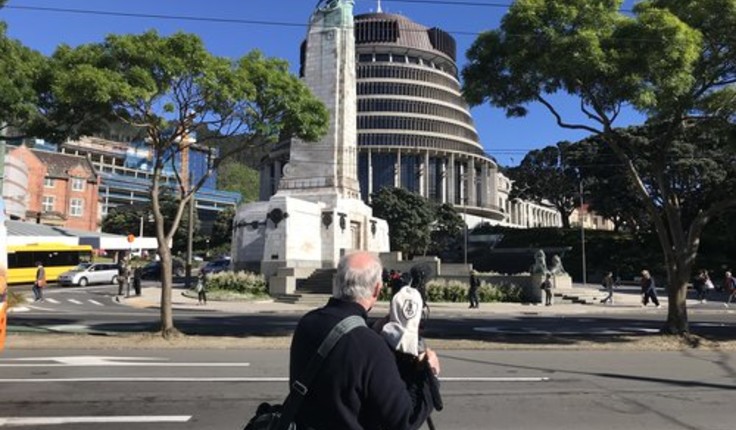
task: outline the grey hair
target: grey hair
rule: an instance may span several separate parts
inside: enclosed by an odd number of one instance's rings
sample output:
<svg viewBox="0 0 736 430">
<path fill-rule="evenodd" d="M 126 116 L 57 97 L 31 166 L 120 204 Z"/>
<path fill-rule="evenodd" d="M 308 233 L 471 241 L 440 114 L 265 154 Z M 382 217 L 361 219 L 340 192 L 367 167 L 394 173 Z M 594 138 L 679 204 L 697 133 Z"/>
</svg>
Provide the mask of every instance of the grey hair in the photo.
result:
<svg viewBox="0 0 736 430">
<path fill-rule="evenodd" d="M 347 301 L 355 302 L 362 299 L 370 298 L 373 294 L 375 285 L 381 282 L 382 266 L 380 261 L 376 255 L 368 253 L 354 253 L 343 256 L 338 265 L 333 287 L 333 297 Z M 352 264 L 355 257 L 361 254 L 368 260 L 366 264 Z"/>
</svg>

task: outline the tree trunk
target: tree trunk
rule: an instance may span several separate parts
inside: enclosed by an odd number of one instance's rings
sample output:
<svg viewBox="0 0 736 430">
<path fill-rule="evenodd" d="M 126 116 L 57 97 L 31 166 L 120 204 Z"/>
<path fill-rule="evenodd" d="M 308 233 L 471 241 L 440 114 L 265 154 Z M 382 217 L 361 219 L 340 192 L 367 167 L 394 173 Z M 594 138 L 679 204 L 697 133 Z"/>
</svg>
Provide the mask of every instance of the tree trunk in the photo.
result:
<svg viewBox="0 0 736 430">
<path fill-rule="evenodd" d="M 663 332 L 667 334 L 675 334 L 679 335 L 689 333 L 689 326 L 686 303 L 687 288 L 688 286 L 687 281 L 678 281 L 677 283 L 668 285 L 667 291 L 669 300 L 667 320 L 664 327 Z"/>
<path fill-rule="evenodd" d="M 160 308 L 161 324 L 161 332 L 163 337 L 168 339 L 177 333 L 173 323 L 172 300 L 172 288 L 173 284 L 172 271 L 172 254 L 165 241 L 159 243 L 158 249 L 161 265 L 161 304 Z"/>
<path fill-rule="evenodd" d="M 562 227 L 566 229 L 567 229 L 571 228 L 569 216 L 565 211 L 560 210 L 559 212 L 561 216 Z M 582 218 L 581 221 L 582 223 Z"/>
</svg>

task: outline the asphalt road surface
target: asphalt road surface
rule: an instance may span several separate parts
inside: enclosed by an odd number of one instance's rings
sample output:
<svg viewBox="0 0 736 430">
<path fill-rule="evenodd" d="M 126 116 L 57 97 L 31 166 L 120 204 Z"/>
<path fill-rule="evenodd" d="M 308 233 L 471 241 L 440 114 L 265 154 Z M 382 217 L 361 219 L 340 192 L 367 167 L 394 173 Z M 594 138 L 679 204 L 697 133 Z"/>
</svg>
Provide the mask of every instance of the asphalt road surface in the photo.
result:
<svg viewBox="0 0 736 430">
<path fill-rule="evenodd" d="M 736 390 L 736 352 L 679 351 L 678 352 L 550 351 L 439 351 L 443 366 L 442 383 L 445 410 L 433 416 L 437 429 L 497 429 L 554 430 L 645 429 L 649 430 L 696 429 L 733 429 L 733 394 Z M 37 351 L 9 350 L 0 359 L 0 428 L 20 428 L 72 430 L 98 429 L 123 430 L 152 429 L 239 429 L 261 401 L 281 401 L 286 393 L 288 355 L 282 350 L 234 350 L 210 351 L 188 350 L 108 351 Z"/>
<path fill-rule="evenodd" d="M 524 312 L 513 314 L 445 314 L 435 311 L 426 325 L 425 336 L 432 338 L 461 339 L 486 339 L 502 337 L 547 336 L 584 336 L 589 337 L 625 334 L 648 334 L 659 332 L 667 311 L 649 309 L 645 312 L 608 313 L 602 308 L 599 313 L 594 306 L 585 314 L 544 313 L 544 308 L 529 305 Z M 44 302 L 29 304 L 30 312 L 9 314 L 10 331 L 25 330 L 118 333 L 156 330 L 160 323 L 159 309 L 137 309 L 117 303 L 114 297 L 118 287 L 106 285 L 82 288 L 49 289 Z M 174 310 L 176 328 L 187 334 L 215 336 L 290 335 L 303 312 L 260 312 L 248 314 L 224 313 L 203 307 L 195 310 Z M 736 331 L 736 309 L 724 309 L 720 303 L 709 303 L 690 310 L 691 329 L 694 333 L 721 338 L 730 338 Z"/>
</svg>

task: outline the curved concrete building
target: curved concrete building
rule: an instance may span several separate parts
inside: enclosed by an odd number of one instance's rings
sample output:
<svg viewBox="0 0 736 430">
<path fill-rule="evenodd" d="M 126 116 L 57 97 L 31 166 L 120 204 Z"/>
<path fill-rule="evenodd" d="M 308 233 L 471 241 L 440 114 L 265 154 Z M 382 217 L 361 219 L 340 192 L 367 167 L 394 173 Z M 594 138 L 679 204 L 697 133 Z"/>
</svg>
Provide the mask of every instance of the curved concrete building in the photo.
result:
<svg viewBox="0 0 736 430">
<path fill-rule="evenodd" d="M 456 44 L 453 37 L 439 28 L 428 28 L 399 15 L 380 13 L 356 15 L 355 28 L 357 90 L 358 175 L 363 201 L 369 201 L 370 194 L 384 187 L 401 187 L 420 194 L 435 202 L 454 204 L 459 211 L 490 221 L 503 221 L 505 212 L 498 206 L 497 164 L 484 152 L 467 105 L 462 96 L 456 61 Z M 285 142 L 274 149 L 262 167 L 261 176 L 261 199 L 265 200 L 275 193 L 282 175 L 281 168 L 288 160 L 289 143 Z M 302 69 L 306 46 L 302 43 Z"/>
</svg>

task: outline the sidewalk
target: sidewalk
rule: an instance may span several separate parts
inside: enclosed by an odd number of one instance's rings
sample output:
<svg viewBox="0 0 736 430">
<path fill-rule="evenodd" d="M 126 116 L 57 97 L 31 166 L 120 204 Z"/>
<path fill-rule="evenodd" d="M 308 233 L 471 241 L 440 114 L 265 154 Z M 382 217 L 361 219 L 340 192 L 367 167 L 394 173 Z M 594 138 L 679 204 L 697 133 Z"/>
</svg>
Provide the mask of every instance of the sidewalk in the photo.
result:
<svg viewBox="0 0 736 430">
<path fill-rule="evenodd" d="M 665 313 L 667 309 L 668 299 L 660 296 L 661 308 L 657 310 L 652 304 L 642 308 L 639 293 L 627 292 L 615 292 L 613 305 L 597 303 L 589 304 L 556 303 L 551 306 L 515 303 L 481 303 L 479 309 L 468 309 L 468 303 L 430 303 L 430 309 L 433 315 L 439 315 L 447 317 L 458 317 L 474 315 L 491 315 L 495 314 L 514 315 L 544 314 L 549 315 L 563 315 L 597 313 L 629 313 L 656 312 Z M 185 297 L 182 293 L 186 290 L 175 287 L 172 293 L 173 310 L 216 311 L 226 313 L 242 314 L 305 313 L 316 306 L 305 304 L 293 304 L 277 302 L 270 299 L 255 301 L 219 301 L 209 300 L 207 305 L 198 305 L 196 298 Z M 156 286 L 143 287 L 142 295 L 121 299 L 122 304 L 138 308 L 159 308 L 160 304 L 161 288 Z M 707 310 L 711 311 L 726 310 L 719 301 L 702 305 L 693 299 L 687 301 L 689 311 Z M 378 302 L 370 315 L 384 315 L 388 313 L 388 302 Z"/>
</svg>

